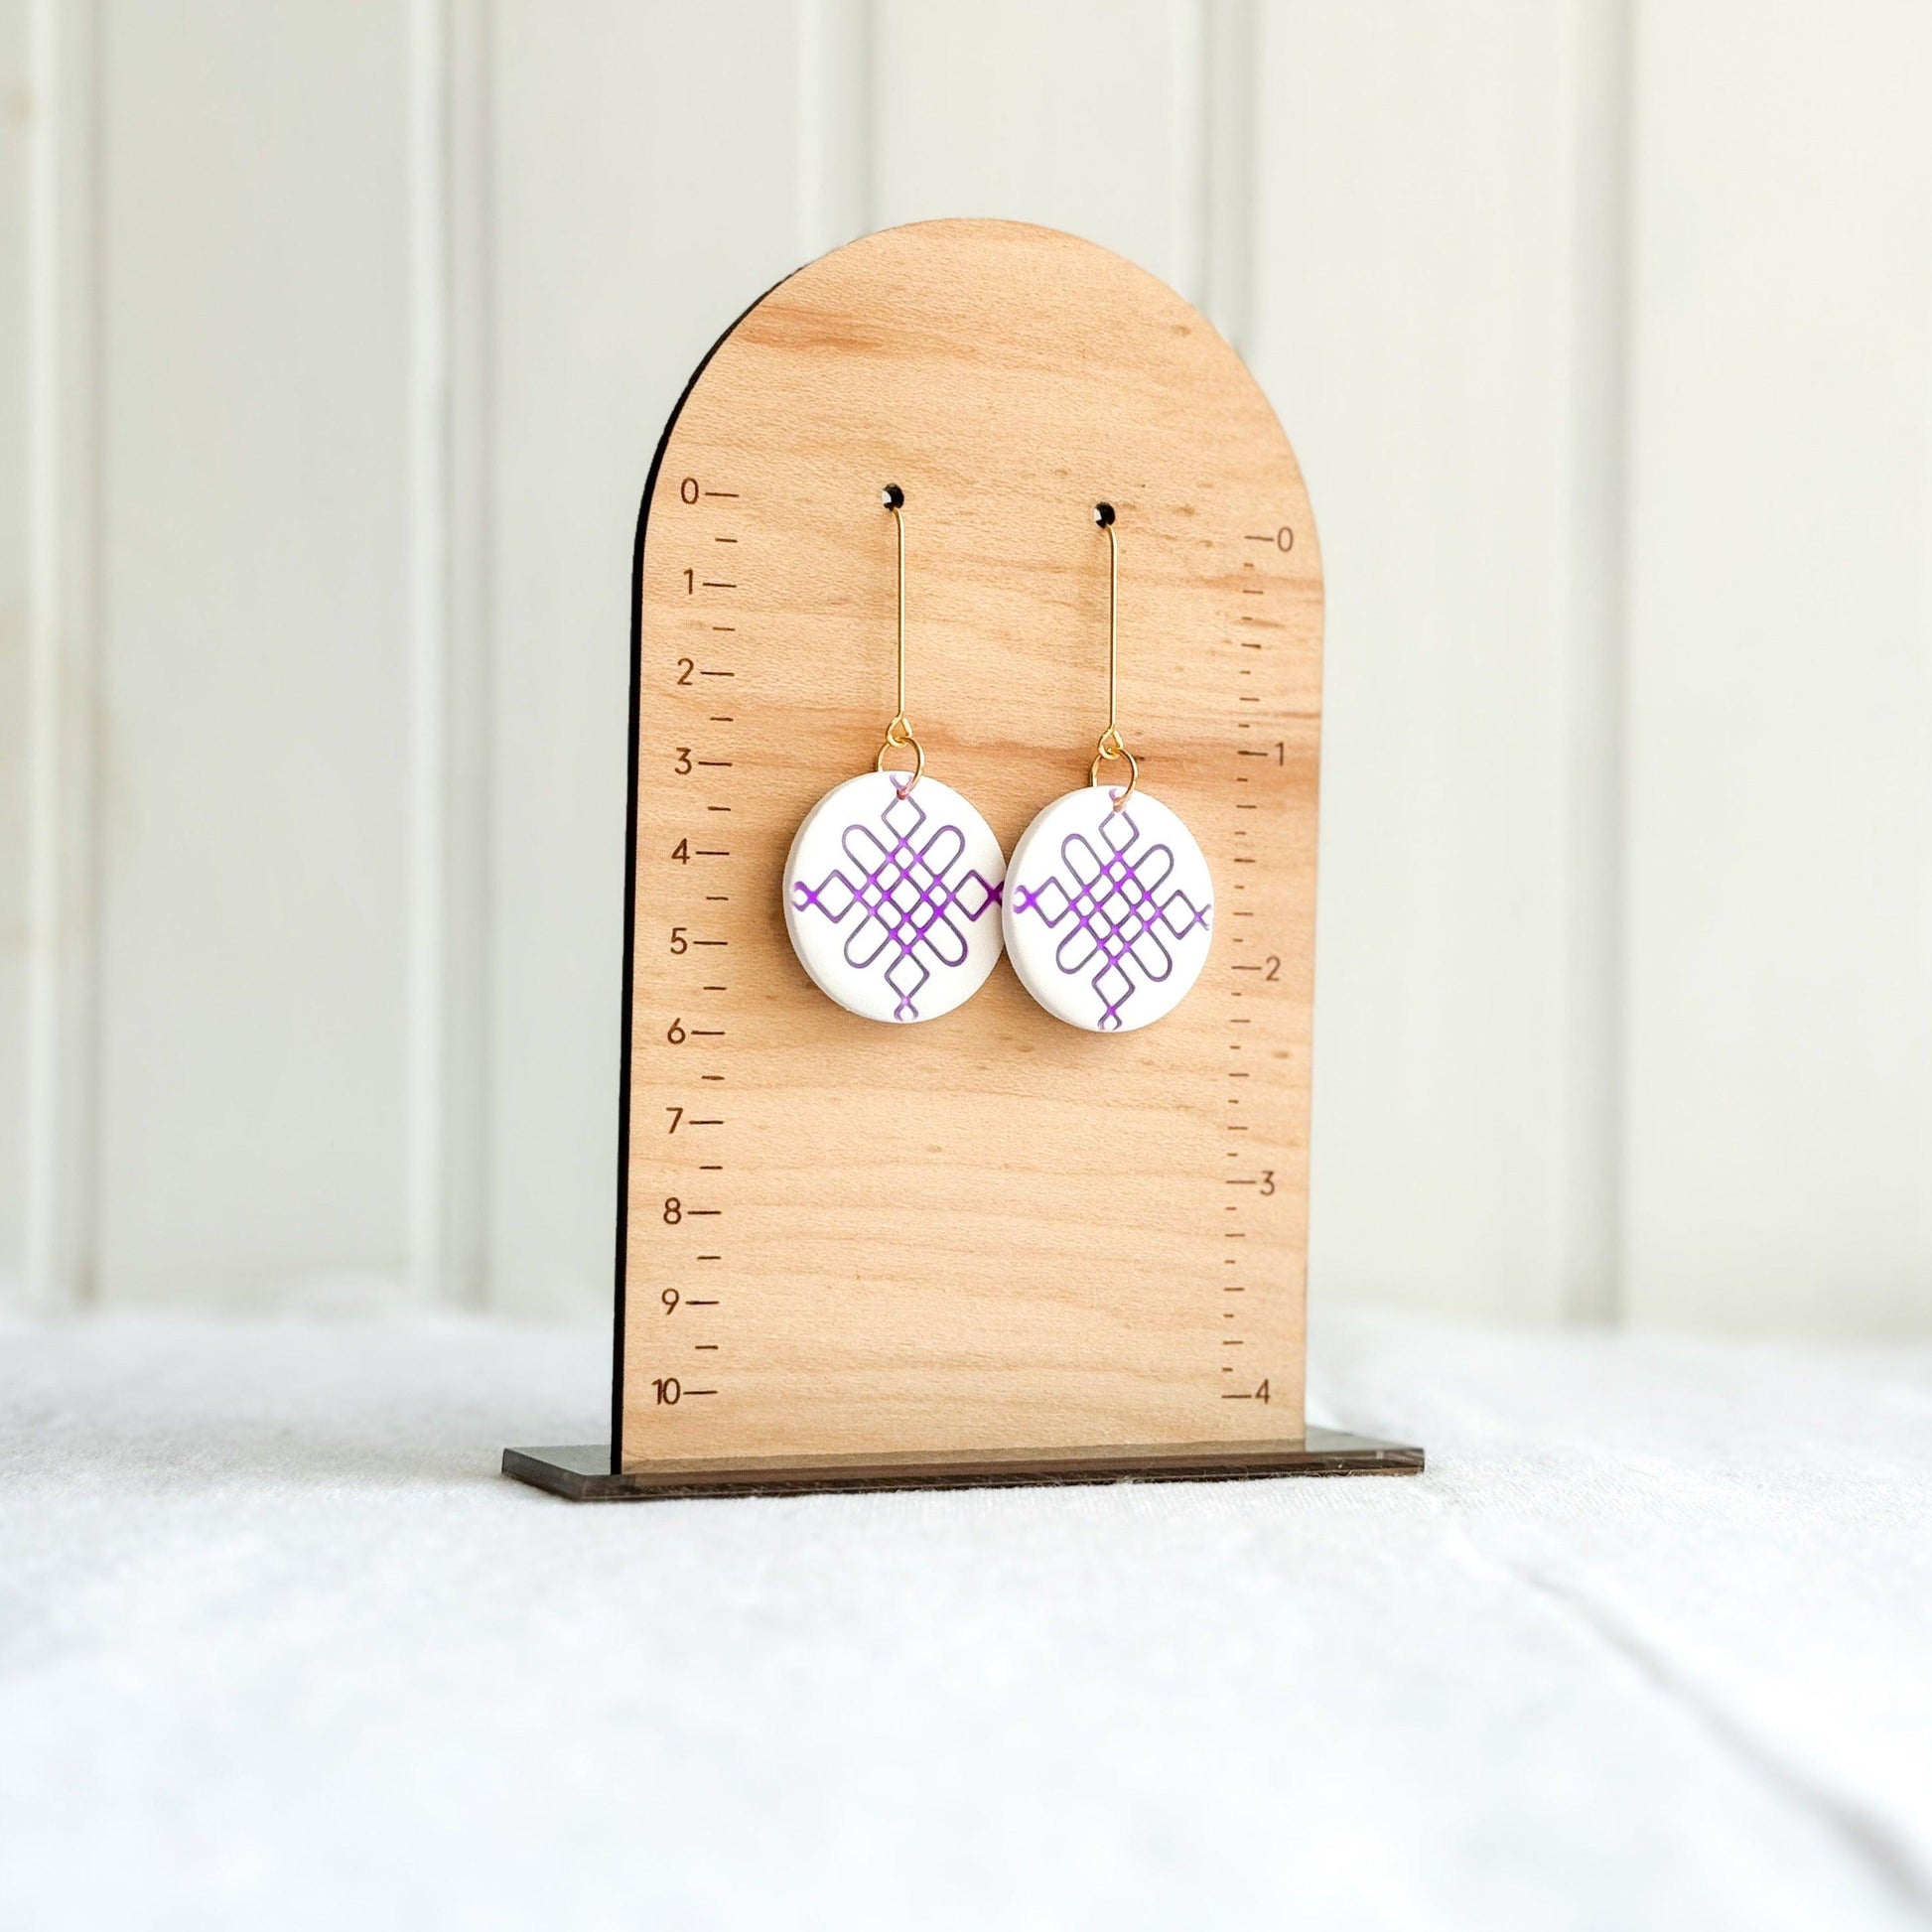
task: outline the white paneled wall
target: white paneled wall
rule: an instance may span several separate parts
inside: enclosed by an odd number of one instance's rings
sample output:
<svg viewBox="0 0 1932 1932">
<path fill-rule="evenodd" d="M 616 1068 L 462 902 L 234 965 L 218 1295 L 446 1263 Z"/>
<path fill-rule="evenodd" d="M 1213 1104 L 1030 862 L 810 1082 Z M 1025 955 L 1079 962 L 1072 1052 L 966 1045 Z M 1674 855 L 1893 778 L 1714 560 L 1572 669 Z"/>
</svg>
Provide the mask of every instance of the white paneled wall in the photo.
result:
<svg viewBox="0 0 1932 1932">
<path fill-rule="evenodd" d="M 1822 1319 L 1874 1328 L 1932 1321 L 1932 16 L 1913 0 L 1791 10 L 1776 33 L 1737 33 L 1725 7 L 1658 8 L 1640 43 L 1641 125 L 1633 215 L 1639 248 L 1632 458 L 1628 1238 L 1631 1311 L 1738 1324 Z"/>
<path fill-rule="evenodd" d="M 801 260 L 804 10 L 757 3 L 670 9 L 606 0 L 592 7 L 505 6 L 491 22 L 490 454 L 491 759 L 489 914 L 483 933 L 489 988 L 485 1267 L 491 1298 L 516 1307 L 608 1295 L 614 1240 L 630 559 L 642 486 L 663 422 L 694 366 L 730 320 Z"/>
<path fill-rule="evenodd" d="M 98 500 L 96 1082 L 93 1267 L 117 1299 L 246 1298 L 315 1270 L 361 1274 L 393 1269 L 404 1208 L 408 983 L 412 503 L 409 484 L 409 77 L 400 6 L 262 8 L 244 0 L 163 9 L 132 0 L 104 10 L 98 52 Z"/>
<path fill-rule="evenodd" d="M 1617 139 L 1615 19 L 1594 5 L 1474 4 L 1449 8 L 1284 6 L 1260 20 L 1253 357 L 1310 474 L 1328 582 L 1312 1275 L 1339 1288 L 1529 1314 L 1601 1312 L 1614 1295 L 1614 1255 L 1602 1205 L 1615 1155 L 1602 1050 L 1616 1018 L 1595 960 L 1606 941 L 1607 849 L 1597 817 L 1613 770 L 1605 756 L 1603 575 L 1616 527 L 1601 476 L 1615 454 L 1597 402 L 1617 350 L 1584 301 L 1592 266 L 1616 241 L 1596 149 Z"/>
<path fill-rule="evenodd" d="M 1144 262 L 1199 302 L 1254 362 L 1304 460 L 1322 530 L 1330 596 L 1312 1270 L 1315 1291 L 1521 1316 L 1888 1328 L 1932 1325 L 1932 145 L 1924 113 L 1932 38 L 1914 6 L 1799 0 L 1768 33 L 1740 0 L 1466 0 L 1452 8 L 1300 0 L 386 0 L 0 2 L 0 1275 L 48 1302 L 292 1304 L 350 1289 L 536 1311 L 597 1307 L 608 1294 L 613 1229 L 628 571 L 636 503 L 661 423 L 693 363 L 742 307 L 802 260 L 870 227 L 948 212 L 1004 213 L 1079 230 Z"/>
</svg>

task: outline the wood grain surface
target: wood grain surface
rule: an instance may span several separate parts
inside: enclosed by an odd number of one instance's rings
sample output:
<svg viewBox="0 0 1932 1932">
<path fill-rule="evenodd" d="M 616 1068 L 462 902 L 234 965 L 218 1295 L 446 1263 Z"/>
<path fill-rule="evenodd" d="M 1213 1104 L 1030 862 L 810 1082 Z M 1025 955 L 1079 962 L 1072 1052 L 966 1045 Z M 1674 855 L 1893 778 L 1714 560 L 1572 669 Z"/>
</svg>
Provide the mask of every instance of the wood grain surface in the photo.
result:
<svg viewBox="0 0 1932 1932">
<path fill-rule="evenodd" d="M 842 248 L 781 283 L 732 329 L 695 379 L 668 431 L 643 508 L 636 704 L 634 900 L 615 1437 L 620 1467 L 703 1458 L 916 1457 L 1291 1441 L 1301 1438 L 1321 635 L 1320 553 L 1297 463 L 1265 397 L 1231 348 L 1172 289 L 1094 244 L 1016 222 L 952 220 L 892 229 Z M 792 830 L 823 791 L 869 766 L 894 706 L 894 530 L 879 493 L 891 482 L 905 492 L 909 710 L 933 773 L 974 800 L 1009 851 L 1038 806 L 1082 781 L 1106 713 L 1107 549 L 1091 505 L 1114 503 L 1121 548 L 1121 724 L 1146 787 L 1187 820 L 1216 881 L 1213 947 L 1198 986 L 1173 1016 L 1137 1034 L 1090 1036 L 1045 1016 L 1002 962 L 981 994 L 942 1020 L 895 1028 L 852 1017 L 812 988 L 786 941 L 778 881 Z"/>
</svg>

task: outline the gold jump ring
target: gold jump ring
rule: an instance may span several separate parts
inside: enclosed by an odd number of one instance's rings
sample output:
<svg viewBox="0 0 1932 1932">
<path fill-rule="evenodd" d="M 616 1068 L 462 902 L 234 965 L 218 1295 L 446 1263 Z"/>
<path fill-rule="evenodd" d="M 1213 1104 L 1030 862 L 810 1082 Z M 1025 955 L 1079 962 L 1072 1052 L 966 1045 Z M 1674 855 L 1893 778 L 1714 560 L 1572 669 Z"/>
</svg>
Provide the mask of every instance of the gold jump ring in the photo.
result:
<svg viewBox="0 0 1932 1932">
<path fill-rule="evenodd" d="M 922 747 L 907 725 L 905 738 L 901 739 L 895 738 L 891 727 L 877 755 L 875 767 L 878 772 L 887 772 L 886 759 L 889 752 L 908 749 L 913 753 L 914 764 L 909 774 L 905 774 L 905 782 L 897 787 L 899 798 L 906 797 L 923 773 L 924 759 Z M 903 724 L 903 719 L 895 719 L 895 727 Z M 897 778 L 902 774 L 896 771 L 889 774 Z"/>
<path fill-rule="evenodd" d="M 1104 739 L 1090 766 L 1090 784 L 1100 785 L 1100 767 L 1103 761 L 1118 758 L 1125 759 L 1129 766 L 1129 781 L 1113 799 L 1112 809 L 1116 811 L 1123 809 L 1134 791 L 1138 780 L 1138 764 L 1133 754 L 1122 745 L 1113 751 L 1107 751 Z"/>
</svg>

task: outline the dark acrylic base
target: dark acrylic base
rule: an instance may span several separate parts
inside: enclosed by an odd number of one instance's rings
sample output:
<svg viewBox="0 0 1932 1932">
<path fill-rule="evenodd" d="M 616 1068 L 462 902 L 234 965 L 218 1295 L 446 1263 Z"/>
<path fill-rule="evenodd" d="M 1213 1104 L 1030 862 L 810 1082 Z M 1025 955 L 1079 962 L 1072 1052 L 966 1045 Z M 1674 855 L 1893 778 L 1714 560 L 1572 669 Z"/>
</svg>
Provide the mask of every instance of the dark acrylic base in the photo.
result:
<svg viewBox="0 0 1932 1932">
<path fill-rule="evenodd" d="M 504 1449 L 502 1473 L 573 1501 L 638 1500 L 652 1498 L 1160 1480 L 1226 1480 L 1278 1476 L 1409 1475 L 1424 1470 L 1423 1449 L 1311 1427 L 1302 1442 L 1161 1446 L 1101 1449 L 934 1454 L 890 1461 L 864 1456 L 665 1462 L 621 1472 L 613 1471 L 608 1445 Z"/>
</svg>

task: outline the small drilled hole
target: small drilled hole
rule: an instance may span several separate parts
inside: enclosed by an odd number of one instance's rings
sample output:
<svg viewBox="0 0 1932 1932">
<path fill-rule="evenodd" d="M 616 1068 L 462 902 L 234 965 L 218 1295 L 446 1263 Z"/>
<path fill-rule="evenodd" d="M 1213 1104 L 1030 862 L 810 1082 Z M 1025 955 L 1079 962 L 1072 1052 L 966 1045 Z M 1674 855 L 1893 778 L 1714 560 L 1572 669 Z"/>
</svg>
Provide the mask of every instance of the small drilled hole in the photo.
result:
<svg viewBox="0 0 1932 1932">
<path fill-rule="evenodd" d="M 883 486 L 881 493 L 882 505 L 890 510 L 902 508 L 905 499 L 903 490 L 896 483 L 889 483 Z"/>
<path fill-rule="evenodd" d="M 1116 521 L 1115 507 L 1109 502 L 1101 501 L 1094 505 L 1093 513 L 1096 524 L 1103 528 L 1110 526 Z"/>
</svg>

